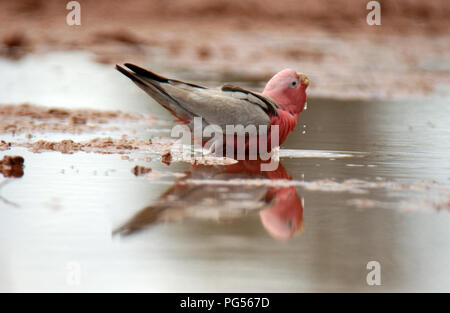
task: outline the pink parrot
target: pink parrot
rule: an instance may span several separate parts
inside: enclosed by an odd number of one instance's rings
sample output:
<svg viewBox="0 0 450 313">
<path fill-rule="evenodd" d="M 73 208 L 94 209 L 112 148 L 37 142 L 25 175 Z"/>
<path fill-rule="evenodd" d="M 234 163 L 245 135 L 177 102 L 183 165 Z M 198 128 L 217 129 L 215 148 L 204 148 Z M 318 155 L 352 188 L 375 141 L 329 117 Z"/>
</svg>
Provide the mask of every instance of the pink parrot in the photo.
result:
<svg viewBox="0 0 450 313">
<path fill-rule="evenodd" d="M 219 88 L 208 88 L 194 84 L 167 78 L 127 62 L 124 66 L 116 65 L 117 70 L 127 76 L 162 106 L 168 110 L 182 122 L 187 124 L 192 128 L 193 117 L 202 117 L 203 128 L 209 125 L 219 125 L 225 134 L 226 125 L 242 125 L 246 127 L 250 125 L 267 125 L 268 135 L 267 143 L 269 152 L 272 148 L 270 141 L 270 130 L 273 125 L 279 125 L 279 137 L 277 142 L 281 145 L 296 125 L 299 114 L 303 111 L 306 101 L 306 89 L 309 84 L 309 78 L 304 74 L 300 74 L 290 69 L 283 70 L 271 78 L 265 87 L 262 94 L 227 84 Z M 248 142 L 245 148 L 248 149 Z"/>
</svg>

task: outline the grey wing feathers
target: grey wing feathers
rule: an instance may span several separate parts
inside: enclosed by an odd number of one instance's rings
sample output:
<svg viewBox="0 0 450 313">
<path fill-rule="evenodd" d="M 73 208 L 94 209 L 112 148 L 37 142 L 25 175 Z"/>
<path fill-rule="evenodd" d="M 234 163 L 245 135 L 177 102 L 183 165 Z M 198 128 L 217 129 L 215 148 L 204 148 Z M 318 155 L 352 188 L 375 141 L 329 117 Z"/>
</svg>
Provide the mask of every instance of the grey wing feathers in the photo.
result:
<svg viewBox="0 0 450 313">
<path fill-rule="evenodd" d="M 237 95 L 240 96 L 243 94 L 246 96 L 242 98 L 262 107 L 268 114 L 278 116 L 278 112 L 277 110 L 279 107 L 274 100 L 269 97 L 259 93 L 250 91 L 240 87 L 229 84 L 222 85 L 222 91 L 227 91 L 237 93 L 241 93 Z"/>
<path fill-rule="evenodd" d="M 168 79 L 148 71 L 142 72 L 146 70 L 142 69 L 138 70 L 140 74 L 135 71 L 131 71 L 119 65 L 116 65 L 116 69 L 129 78 L 138 86 L 142 89 L 161 105 L 170 111 L 174 115 L 184 120 L 189 121 L 194 114 L 179 105 L 176 100 L 167 93 L 162 86 L 161 82 Z M 126 64 L 126 66 L 137 69 L 138 67 Z"/>
<path fill-rule="evenodd" d="M 116 66 L 117 69 L 131 79 L 141 88 L 159 103 L 170 111 L 176 116 L 188 122 L 196 116 L 202 117 L 207 124 L 213 124 L 221 126 L 225 130 L 225 125 L 268 125 L 270 122 L 270 116 L 277 115 L 277 105 L 273 100 L 261 94 L 248 91 L 242 88 L 229 85 L 226 85 L 218 89 L 211 89 L 198 85 L 164 77 L 144 69 L 132 64 L 126 63 L 127 70 L 119 65 Z"/>
</svg>

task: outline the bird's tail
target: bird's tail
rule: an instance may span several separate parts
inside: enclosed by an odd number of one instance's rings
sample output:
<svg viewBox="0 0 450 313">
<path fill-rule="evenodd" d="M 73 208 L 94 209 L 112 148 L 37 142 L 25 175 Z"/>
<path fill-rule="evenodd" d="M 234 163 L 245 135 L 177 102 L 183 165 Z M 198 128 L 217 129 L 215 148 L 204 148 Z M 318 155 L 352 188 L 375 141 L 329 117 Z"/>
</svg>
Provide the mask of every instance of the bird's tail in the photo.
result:
<svg viewBox="0 0 450 313">
<path fill-rule="evenodd" d="M 172 97 L 166 92 L 163 86 L 169 83 L 169 79 L 140 67 L 126 62 L 123 66 L 117 64 L 116 69 L 129 78 L 156 101 L 168 110 L 182 121 L 190 121 L 193 115 L 185 109 Z"/>
<path fill-rule="evenodd" d="M 152 225 L 158 222 L 158 219 L 162 211 L 163 211 L 167 208 L 164 206 L 148 206 L 139 212 L 129 220 L 127 222 L 113 230 L 112 235 L 118 235 L 127 236 Z"/>
</svg>

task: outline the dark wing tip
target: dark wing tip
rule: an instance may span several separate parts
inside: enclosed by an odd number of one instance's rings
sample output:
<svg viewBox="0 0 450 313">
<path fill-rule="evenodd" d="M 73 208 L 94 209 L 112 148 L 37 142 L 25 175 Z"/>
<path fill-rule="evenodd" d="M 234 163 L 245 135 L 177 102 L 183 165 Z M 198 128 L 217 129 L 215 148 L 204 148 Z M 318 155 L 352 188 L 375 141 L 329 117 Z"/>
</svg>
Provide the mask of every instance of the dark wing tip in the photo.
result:
<svg viewBox="0 0 450 313">
<path fill-rule="evenodd" d="M 150 71 L 146 69 L 131 63 L 124 63 L 125 68 L 126 67 L 137 74 L 147 78 L 161 82 L 168 83 L 169 79 L 165 77 Z"/>
<path fill-rule="evenodd" d="M 136 75 L 156 81 L 162 83 L 179 83 L 203 89 L 206 89 L 206 87 L 202 86 L 196 84 L 168 78 L 148 70 L 134 64 L 130 63 L 124 63 L 123 66 L 125 66 L 127 69 L 124 68 L 119 65 L 116 65 L 116 67 L 119 71 L 128 76 L 130 76 L 128 74 L 124 72 L 130 70 Z"/>
<path fill-rule="evenodd" d="M 132 79 L 134 78 L 134 73 L 130 72 L 129 70 L 125 68 L 121 65 L 120 64 L 116 64 L 115 68 L 120 72 L 126 76 Z"/>
<path fill-rule="evenodd" d="M 138 77 L 138 75 L 133 72 L 130 71 L 122 66 L 118 64 L 116 64 L 115 68 L 120 72 L 129 78 L 136 83 L 142 84 L 146 85 L 145 84 L 142 80 L 142 79 Z"/>
<path fill-rule="evenodd" d="M 115 67 L 117 70 L 123 73 L 123 71 L 128 71 L 126 69 L 119 64 L 116 64 Z"/>
</svg>

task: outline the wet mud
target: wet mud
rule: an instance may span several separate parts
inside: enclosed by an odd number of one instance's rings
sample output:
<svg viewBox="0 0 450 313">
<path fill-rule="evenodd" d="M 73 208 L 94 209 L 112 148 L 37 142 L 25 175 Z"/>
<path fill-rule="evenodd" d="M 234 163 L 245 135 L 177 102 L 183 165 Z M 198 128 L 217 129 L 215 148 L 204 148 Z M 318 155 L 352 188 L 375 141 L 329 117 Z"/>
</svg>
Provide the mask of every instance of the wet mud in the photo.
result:
<svg viewBox="0 0 450 313">
<path fill-rule="evenodd" d="M 18 178 L 23 176 L 24 161 L 23 157 L 19 156 L 13 156 L 5 155 L 0 161 L 0 173 L 5 177 L 11 177 Z"/>
</svg>

